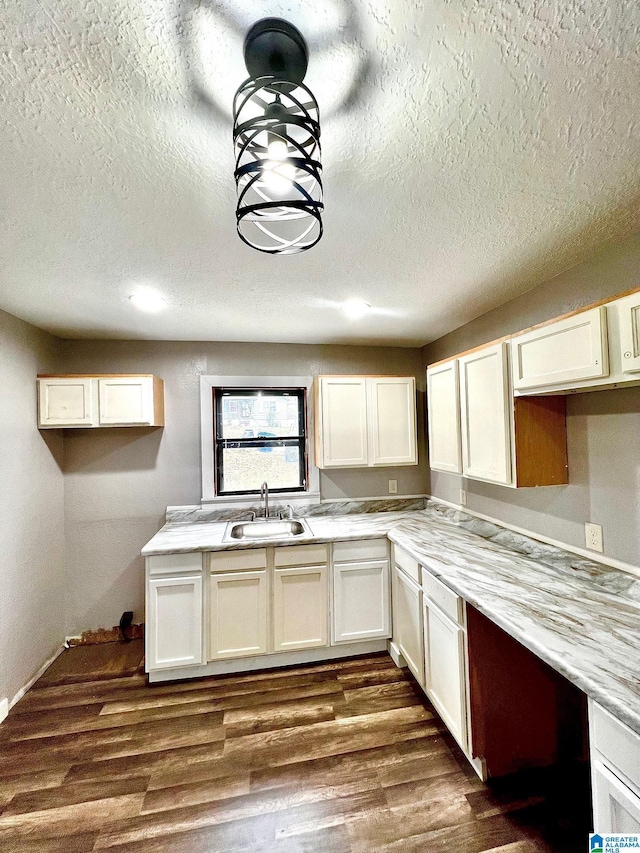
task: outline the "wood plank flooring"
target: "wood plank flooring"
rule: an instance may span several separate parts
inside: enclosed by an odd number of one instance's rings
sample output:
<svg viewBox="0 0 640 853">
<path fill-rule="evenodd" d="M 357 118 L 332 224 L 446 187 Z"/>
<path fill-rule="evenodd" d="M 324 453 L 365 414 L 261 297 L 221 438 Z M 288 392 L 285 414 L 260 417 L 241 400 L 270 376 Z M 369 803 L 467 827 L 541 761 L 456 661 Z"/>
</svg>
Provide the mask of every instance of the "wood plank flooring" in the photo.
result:
<svg viewBox="0 0 640 853">
<path fill-rule="evenodd" d="M 574 797 L 567 798 L 567 782 L 541 773 L 485 786 L 475 776 L 411 676 L 396 667 L 388 656 L 382 654 L 317 665 L 147 687 L 143 673 L 105 679 L 105 673 L 118 670 L 102 659 L 99 680 L 87 675 L 80 681 L 78 660 L 69 660 L 70 683 L 64 685 L 64 661 L 57 662 L 53 685 L 46 675 L 18 703 L 0 729 L 0 850 L 6 853 L 88 853 L 95 850 L 134 853 L 401 853 L 448 851 L 462 853 L 578 853 L 586 848 L 589 792 L 586 780 L 573 786 Z"/>
</svg>

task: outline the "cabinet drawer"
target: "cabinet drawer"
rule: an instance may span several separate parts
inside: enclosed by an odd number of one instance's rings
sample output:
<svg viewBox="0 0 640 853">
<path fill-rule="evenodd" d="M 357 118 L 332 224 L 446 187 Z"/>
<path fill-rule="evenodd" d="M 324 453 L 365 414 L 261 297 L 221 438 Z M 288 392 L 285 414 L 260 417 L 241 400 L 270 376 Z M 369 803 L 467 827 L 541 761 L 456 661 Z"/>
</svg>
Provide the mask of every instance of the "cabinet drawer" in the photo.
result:
<svg viewBox="0 0 640 853">
<path fill-rule="evenodd" d="M 603 755 L 608 764 L 617 769 L 640 791 L 640 736 L 595 702 L 590 702 L 589 707 L 591 726 L 591 746 Z"/>
<path fill-rule="evenodd" d="M 149 576 L 172 574 L 186 572 L 190 573 L 202 571 L 202 560 L 203 556 L 201 552 L 192 553 L 161 555 L 152 556 L 145 558 Z"/>
<path fill-rule="evenodd" d="M 463 600 L 455 593 L 433 575 L 424 567 L 424 566 L 421 567 L 422 575 L 422 589 L 430 598 L 434 602 L 439 606 L 441 610 L 459 625 L 464 625 L 464 613 Z"/>
<path fill-rule="evenodd" d="M 276 567 L 297 566 L 304 566 L 325 563 L 327 562 L 327 547 L 323 544 L 304 545 L 275 548 L 274 559 L 274 564 Z"/>
<path fill-rule="evenodd" d="M 260 569 L 266 567 L 266 549 L 263 548 L 259 549 L 251 549 L 236 551 L 228 551 L 212 552 L 210 566 L 212 572 L 241 571 L 253 569 Z"/>
<path fill-rule="evenodd" d="M 395 564 L 399 567 L 413 580 L 419 584 L 420 582 L 420 568 L 419 563 L 395 545 L 393 547 L 393 557 Z"/>
<path fill-rule="evenodd" d="M 371 539 L 367 540 L 336 542 L 333 546 L 333 555 L 334 563 L 345 562 L 358 562 L 370 560 L 383 560 L 388 558 L 387 539 Z"/>
</svg>

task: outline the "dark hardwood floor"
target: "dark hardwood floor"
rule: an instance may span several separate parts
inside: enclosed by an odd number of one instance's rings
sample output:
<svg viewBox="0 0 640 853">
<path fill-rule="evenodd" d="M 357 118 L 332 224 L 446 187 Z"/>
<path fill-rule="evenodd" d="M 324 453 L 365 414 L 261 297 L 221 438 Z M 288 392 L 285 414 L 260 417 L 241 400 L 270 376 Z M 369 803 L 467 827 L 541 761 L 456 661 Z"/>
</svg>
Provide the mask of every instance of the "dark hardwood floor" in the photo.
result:
<svg viewBox="0 0 640 853">
<path fill-rule="evenodd" d="M 431 853 L 435 851 L 462 853 L 577 853 L 586 849 L 588 824 L 587 785 L 543 774 L 520 776 L 487 787 L 478 780 L 413 680 L 384 655 L 262 673 L 212 678 L 147 687 L 142 671 L 117 677 L 117 665 L 107 666 L 102 658 L 99 681 L 83 670 L 72 648 L 66 652 L 70 684 L 65 682 L 63 659 L 56 662 L 55 683 L 45 675 L 12 710 L 0 730 L 0 850 L 4 853 L 81 853 L 104 849 L 142 853 L 316 853 Z M 113 650 L 130 668 L 132 655 L 116 645 Z"/>
</svg>

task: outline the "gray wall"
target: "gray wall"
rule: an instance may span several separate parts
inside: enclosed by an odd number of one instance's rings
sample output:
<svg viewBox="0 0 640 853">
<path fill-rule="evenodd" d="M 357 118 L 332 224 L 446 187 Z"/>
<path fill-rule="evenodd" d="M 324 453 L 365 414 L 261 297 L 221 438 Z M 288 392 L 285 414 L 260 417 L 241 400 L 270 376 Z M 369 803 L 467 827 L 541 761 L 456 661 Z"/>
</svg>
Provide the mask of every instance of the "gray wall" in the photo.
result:
<svg viewBox="0 0 640 853">
<path fill-rule="evenodd" d="M 63 511 L 62 436 L 59 431 L 39 433 L 36 419 L 36 373 L 60 371 L 61 341 L 0 310 L 0 387 L 2 394 L 0 409 L 0 698 L 12 698 L 61 644 L 64 638 L 64 516 Z"/>
<path fill-rule="evenodd" d="M 419 349 L 400 348 L 257 344 L 66 340 L 65 345 L 65 368 L 67 372 L 155 373 L 165 381 L 165 429 L 67 430 L 64 456 L 68 586 L 67 633 L 74 634 L 83 629 L 115 625 L 124 610 L 133 609 L 139 619 L 143 614 L 143 563 L 139 555 L 141 547 L 161 527 L 166 506 L 201 502 L 199 375 L 316 375 L 320 373 L 378 373 L 416 375 L 419 391 L 419 425 L 423 433 L 424 376 Z M 322 497 L 362 497 L 388 494 L 388 478 L 398 479 L 398 494 L 424 494 L 429 488 L 424 452 L 418 466 L 374 470 L 336 471 L 321 475 Z"/>
<path fill-rule="evenodd" d="M 445 473 L 431 472 L 431 494 L 458 504 L 460 487 L 468 490 L 468 508 L 578 547 L 585 547 L 584 522 L 591 521 L 603 525 L 605 555 L 640 566 L 640 387 L 567 396 L 569 477 L 569 486 L 515 490 L 481 483 Z M 623 242 L 606 247 L 589 260 L 434 342 L 423 349 L 424 365 L 626 290 L 640 287 L 640 235 L 635 234 Z"/>
</svg>

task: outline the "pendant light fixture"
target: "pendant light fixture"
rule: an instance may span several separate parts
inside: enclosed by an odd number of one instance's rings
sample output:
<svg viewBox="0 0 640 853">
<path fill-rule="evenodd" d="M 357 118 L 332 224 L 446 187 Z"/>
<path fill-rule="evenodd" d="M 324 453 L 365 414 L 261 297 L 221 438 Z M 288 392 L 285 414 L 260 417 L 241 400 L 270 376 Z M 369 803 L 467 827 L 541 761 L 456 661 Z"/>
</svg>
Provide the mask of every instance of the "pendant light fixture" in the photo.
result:
<svg viewBox="0 0 640 853">
<path fill-rule="evenodd" d="M 266 18 L 256 23 L 246 35 L 243 57 L 250 76 L 240 87 L 235 95 L 233 111 L 234 124 L 233 131 L 236 161 L 235 176 L 238 196 L 236 216 L 238 234 L 243 241 L 255 249 L 272 254 L 292 254 L 311 248 L 320 240 L 323 230 L 321 215 L 324 207 L 321 174 L 320 130 L 318 105 L 310 90 L 303 84 L 308 62 L 308 51 L 303 37 L 293 25 L 282 19 Z"/>
</svg>

